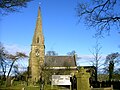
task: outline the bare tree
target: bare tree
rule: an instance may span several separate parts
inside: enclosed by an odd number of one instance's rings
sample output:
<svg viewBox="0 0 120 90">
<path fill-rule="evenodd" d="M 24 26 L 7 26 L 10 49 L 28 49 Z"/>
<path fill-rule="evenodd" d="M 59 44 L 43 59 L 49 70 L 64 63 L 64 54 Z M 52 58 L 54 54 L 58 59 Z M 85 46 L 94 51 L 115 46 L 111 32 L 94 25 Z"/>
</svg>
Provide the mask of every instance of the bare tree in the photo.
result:
<svg viewBox="0 0 120 90">
<path fill-rule="evenodd" d="M 6 63 L 7 57 L 7 51 L 6 51 L 4 46 L 3 46 L 1 42 L 0 43 L 0 66 L 2 71 L 3 79 L 4 81 L 5 79 L 6 75 L 5 77 L 6 72 L 7 62 Z"/>
<path fill-rule="evenodd" d="M 28 57 L 27 56 L 27 55 L 23 53 L 19 52 L 15 52 L 17 53 L 15 55 L 11 54 L 6 51 L 4 46 L 3 46 L 1 42 L 0 43 L 0 70 L 2 70 L 3 78 L 3 80 L 2 81 L 6 79 L 6 85 L 7 85 L 9 80 L 8 80 L 11 72 L 13 67 L 14 69 L 18 67 L 15 66 L 17 65 L 14 65 L 15 62 L 20 59 Z M 8 70 L 7 79 L 6 77 L 6 73 Z M 18 69 L 16 69 L 16 70 L 17 70 Z"/>
<path fill-rule="evenodd" d="M 102 57 L 101 55 L 101 51 L 102 47 L 98 41 L 98 38 L 96 41 L 96 44 L 91 51 L 90 49 L 90 53 L 91 52 L 93 56 L 93 60 L 91 61 L 94 67 L 95 66 L 96 67 L 95 72 L 95 81 L 97 81 L 98 76 L 97 78 L 98 70 L 99 66 L 100 68 L 100 61 Z"/>
<path fill-rule="evenodd" d="M 77 53 L 76 52 L 75 50 L 72 51 L 67 53 L 67 55 L 72 56 L 73 56 Z"/>
<path fill-rule="evenodd" d="M 81 19 L 83 18 L 85 20 L 85 24 L 86 24 L 91 27 L 95 27 L 97 29 L 96 31 L 96 35 L 103 35 L 103 33 L 105 33 L 109 34 L 109 33 L 112 28 L 113 27 L 115 26 L 116 27 L 120 27 L 120 11 L 119 9 L 120 5 L 120 1 L 118 0 L 94 0 L 88 1 L 86 0 L 86 1 L 78 3 L 78 5 L 76 9 L 77 11 L 77 16 Z M 118 28 L 117 28 L 118 30 L 119 33 L 120 31 L 120 29 Z"/>
<path fill-rule="evenodd" d="M 33 1 L 31 0 L 0 0 L 0 12 L 1 14 L 5 14 L 9 12 L 12 12 L 19 11 L 19 8 L 26 7 L 28 2 Z"/>
<path fill-rule="evenodd" d="M 78 66 L 79 64 L 79 60 L 82 58 L 77 55 L 75 50 L 71 50 L 73 51 L 67 53 L 68 56 L 75 56 L 76 62 Z"/>
<path fill-rule="evenodd" d="M 46 56 L 59 56 L 57 55 L 59 54 L 54 51 L 47 51 Z"/>
<path fill-rule="evenodd" d="M 120 56 L 119 58 L 120 54 L 118 52 L 116 53 L 112 53 L 106 56 L 105 66 L 105 70 L 109 73 L 109 81 L 111 81 L 111 79 L 112 79 L 115 68 L 115 64 L 117 64 L 117 66 L 120 62 Z"/>
<path fill-rule="evenodd" d="M 6 86 L 7 86 L 9 82 L 8 83 L 10 74 L 15 62 L 20 59 L 23 58 L 27 57 L 27 55 L 23 53 L 19 52 L 16 52 L 16 55 L 9 54 L 7 55 L 7 59 L 9 59 L 11 61 L 10 68 L 9 68 L 6 80 Z"/>
</svg>

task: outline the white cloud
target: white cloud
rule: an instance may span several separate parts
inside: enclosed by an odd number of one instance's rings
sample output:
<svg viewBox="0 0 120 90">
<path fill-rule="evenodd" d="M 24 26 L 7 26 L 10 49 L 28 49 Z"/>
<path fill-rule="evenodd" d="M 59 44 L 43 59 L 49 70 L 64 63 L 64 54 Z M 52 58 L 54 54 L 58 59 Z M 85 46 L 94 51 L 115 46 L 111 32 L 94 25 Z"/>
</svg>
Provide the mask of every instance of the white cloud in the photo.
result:
<svg viewBox="0 0 120 90">
<path fill-rule="evenodd" d="M 80 58 L 78 61 L 78 65 L 83 66 L 92 66 L 92 62 L 90 62 L 94 60 L 94 56 L 92 55 L 80 55 L 77 57 L 81 57 Z M 104 63 L 104 62 L 106 55 L 102 55 L 100 62 L 101 64 Z"/>
<path fill-rule="evenodd" d="M 30 46 L 22 46 L 15 44 L 4 44 L 5 49 L 10 53 L 15 54 L 17 52 L 22 52 L 28 55 L 29 55 L 30 51 Z"/>
</svg>

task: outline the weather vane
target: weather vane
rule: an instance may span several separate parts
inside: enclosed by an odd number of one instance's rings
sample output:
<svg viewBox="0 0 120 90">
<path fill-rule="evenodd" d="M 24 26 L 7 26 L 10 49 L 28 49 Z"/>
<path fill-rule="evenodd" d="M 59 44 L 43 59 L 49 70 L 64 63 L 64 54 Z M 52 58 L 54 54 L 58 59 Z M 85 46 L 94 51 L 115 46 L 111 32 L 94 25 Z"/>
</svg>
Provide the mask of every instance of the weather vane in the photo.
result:
<svg viewBox="0 0 120 90">
<path fill-rule="evenodd" d="M 41 6 L 41 0 L 39 3 L 39 6 Z"/>
</svg>

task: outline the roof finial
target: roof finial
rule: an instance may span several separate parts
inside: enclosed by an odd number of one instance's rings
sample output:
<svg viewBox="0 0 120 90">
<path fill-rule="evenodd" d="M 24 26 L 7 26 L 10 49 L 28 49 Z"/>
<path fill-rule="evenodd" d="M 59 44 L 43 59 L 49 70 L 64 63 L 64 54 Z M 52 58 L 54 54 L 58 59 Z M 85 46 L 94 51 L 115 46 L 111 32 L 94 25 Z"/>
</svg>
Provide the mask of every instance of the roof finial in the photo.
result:
<svg viewBox="0 0 120 90">
<path fill-rule="evenodd" d="M 41 0 L 39 3 L 39 9 L 41 6 Z"/>
</svg>

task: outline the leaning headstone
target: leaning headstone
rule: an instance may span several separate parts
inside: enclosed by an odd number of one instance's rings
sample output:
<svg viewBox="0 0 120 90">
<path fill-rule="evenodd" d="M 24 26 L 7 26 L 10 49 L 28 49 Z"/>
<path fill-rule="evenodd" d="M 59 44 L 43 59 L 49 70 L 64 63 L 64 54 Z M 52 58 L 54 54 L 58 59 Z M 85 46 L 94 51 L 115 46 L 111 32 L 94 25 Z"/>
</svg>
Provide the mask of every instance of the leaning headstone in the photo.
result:
<svg viewBox="0 0 120 90">
<path fill-rule="evenodd" d="M 12 79 L 11 80 L 11 85 L 13 85 L 13 81 L 16 79 L 14 78 Z"/>
<path fill-rule="evenodd" d="M 90 86 L 89 82 L 90 74 L 86 72 L 86 71 L 83 67 L 81 68 L 80 69 L 76 75 L 77 81 L 77 90 L 90 90 Z"/>
<path fill-rule="evenodd" d="M 23 90 L 25 90 L 24 86 L 22 89 Z"/>
</svg>

